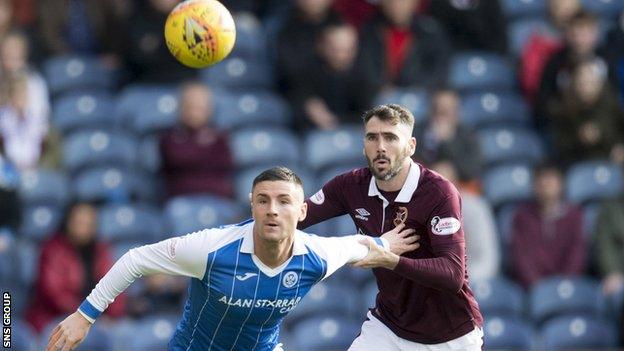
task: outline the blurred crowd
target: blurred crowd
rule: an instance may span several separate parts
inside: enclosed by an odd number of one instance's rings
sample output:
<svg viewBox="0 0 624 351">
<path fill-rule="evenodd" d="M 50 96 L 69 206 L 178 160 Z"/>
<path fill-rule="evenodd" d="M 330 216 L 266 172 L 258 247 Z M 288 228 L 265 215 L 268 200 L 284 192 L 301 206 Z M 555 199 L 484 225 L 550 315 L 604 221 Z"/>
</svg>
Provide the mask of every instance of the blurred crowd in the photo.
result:
<svg viewBox="0 0 624 351">
<path fill-rule="evenodd" d="M 243 209 L 227 220 L 246 217 L 244 172 L 284 160 L 289 144 L 277 145 L 277 159 L 246 159 L 246 147 L 273 152 L 267 145 L 276 129 L 301 145 L 313 144 L 313 136 L 330 135 L 360 127 L 362 112 L 378 103 L 393 102 L 405 105 L 416 115 L 417 161 L 441 173 L 458 187 L 462 194 L 470 281 L 506 278 L 528 291 L 548 277 L 584 277 L 597 281 L 604 296 L 621 302 L 624 289 L 624 5 L 587 6 L 601 1 L 565 0 L 524 1 L 432 0 L 222 0 L 235 17 L 239 37 L 232 56 L 212 69 L 196 70 L 183 67 L 168 52 L 163 37 L 163 23 L 177 0 L 0 0 L 0 255 L 26 256 L 18 262 L 27 279 L 8 272 L 0 286 L 21 286 L 24 296 L 22 315 L 39 333 L 53 320 L 72 312 L 129 242 L 119 245 L 112 233 L 105 233 L 103 207 L 114 205 L 146 206 L 177 221 L 178 202 L 207 196 L 230 202 Z M 127 315 L 136 318 L 155 313 L 180 311 L 187 281 L 156 275 L 123 295 L 106 312 L 112 317 Z M 146 164 L 135 185 L 121 185 L 121 190 L 90 194 L 88 175 L 111 163 L 125 170 Z M 58 175 L 71 185 L 47 191 L 62 190 L 45 216 L 27 195 L 29 179 Z M 72 76 L 74 57 L 97 67 L 111 81 L 75 87 L 58 82 L 54 63 L 62 63 L 61 74 Z M 363 158 L 306 170 L 310 154 L 300 151 L 295 169 L 311 175 L 312 191 L 330 170 L 365 165 Z M 110 146 L 121 147 L 130 140 L 128 150 L 92 161 L 88 155 Z M 32 233 L 32 223 L 48 215 L 47 232 Z M 155 238 L 184 234 L 166 225 Z M 158 94 L 159 100 L 131 99 L 135 95 Z M 621 303 L 613 320 L 622 330 Z M 214 217 L 216 212 L 199 211 L 199 219 Z M 141 185 L 150 184 L 150 195 L 143 196 Z M 155 236 L 145 237 L 130 243 L 150 242 Z M 463 74 L 461 57 L 468 58 Z M 206 221 L 228 222 L 222 217 Z M 132 114 L 132 122 L 120 120 Z"/>
</svg>

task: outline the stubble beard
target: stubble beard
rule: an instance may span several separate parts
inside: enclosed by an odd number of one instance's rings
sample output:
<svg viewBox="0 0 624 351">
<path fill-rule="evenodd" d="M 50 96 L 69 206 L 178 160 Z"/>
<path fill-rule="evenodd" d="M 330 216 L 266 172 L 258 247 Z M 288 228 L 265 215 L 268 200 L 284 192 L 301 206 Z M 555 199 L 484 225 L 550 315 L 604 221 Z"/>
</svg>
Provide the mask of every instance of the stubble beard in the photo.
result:
<svg viewBox="0 0 624 351">
<path fill-rule="evenodd" d="M 372 160 L 367 157 L 367 160 L 369 168 L 376 179 L 382 181 L 388 181 L 395 177 L 402 171 L 403 167 L 403 162 L 408 156 L 408 151 L 404 149 L 404 152 L 392 162 L 388 157 L 384 156 L 379 156 Z M 374 166 L 374 162 L 380 159 L 386 160 L 390 164 L 390 169 L 384 172 L 378 172 Z"/>
</svg>

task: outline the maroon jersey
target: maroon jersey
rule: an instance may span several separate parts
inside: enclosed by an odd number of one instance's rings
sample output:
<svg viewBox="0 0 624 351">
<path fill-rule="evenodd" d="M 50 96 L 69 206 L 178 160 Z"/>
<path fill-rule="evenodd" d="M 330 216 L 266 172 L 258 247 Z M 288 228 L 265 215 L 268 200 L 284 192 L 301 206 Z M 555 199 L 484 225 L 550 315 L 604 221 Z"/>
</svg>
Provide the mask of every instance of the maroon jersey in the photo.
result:
<svg viewBox="0 0 624 351">
<path fill-rule="evenodd" d="M 374 269 L 379 291 L 376 300 L 376 307 L 371 312 L 398 336 L 404 339 L 425 344 L 443 343 L 467 334 L 477 326 L 482 327 L 483 321 L 477 303 L 467 282 L 464 233 L 461 224 L 461 202 L 459 193 L 453 185 L 439 175 L 413 162 L 405 184 L 392 203 L 385 199 L 377 187 L 369 168 L 356 169 L 338 176 L 325 184 L 321 190 L 307 200 L 309 214 L 299 227 L 304 228 L 339 215 L 349 214 L 360 233 L 377 237 L 404 221 L 407 228 L 413 228 L 420 237 L 420 247 L 414 251 L 403 254 L 397 266 L 393 271 L 382 268 Z"/>
</svg>

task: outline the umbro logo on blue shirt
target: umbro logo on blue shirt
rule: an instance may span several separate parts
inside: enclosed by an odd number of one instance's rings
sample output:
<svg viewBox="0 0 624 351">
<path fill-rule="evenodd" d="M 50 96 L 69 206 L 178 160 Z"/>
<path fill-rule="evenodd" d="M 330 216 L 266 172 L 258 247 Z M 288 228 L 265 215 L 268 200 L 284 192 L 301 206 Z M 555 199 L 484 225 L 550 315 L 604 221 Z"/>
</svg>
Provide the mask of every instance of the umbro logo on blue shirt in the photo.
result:
<svg viewBox="0 0 624 351">
<path fill-rule="evenodd" d="M 243 275 L 237 275 L 235 276 L 237 280 L 242 281 L 244 281 L 255 276 L 257 276 L 257 273 L 246 273 Z"/>
</svg>

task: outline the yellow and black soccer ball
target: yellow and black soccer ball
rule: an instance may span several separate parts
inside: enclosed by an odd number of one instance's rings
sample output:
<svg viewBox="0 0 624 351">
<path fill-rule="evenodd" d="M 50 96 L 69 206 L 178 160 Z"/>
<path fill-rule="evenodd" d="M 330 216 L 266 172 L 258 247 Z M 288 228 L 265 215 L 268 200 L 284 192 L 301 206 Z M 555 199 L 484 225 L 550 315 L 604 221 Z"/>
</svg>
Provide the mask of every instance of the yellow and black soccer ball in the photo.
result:
<svg viewBox="0 0 624 351">
<path fill-rule="evenodd" d="M 236 38 L 236 30 L 234 21 L 229 11 L 218 0 L 188 0 L 179 4 L 170 12 L 165 24 L 165 38 L 168 49 L 178 61 L 189 67 L 202 68 L 213 65 L 221 61 L 232 51 Z"/>
</svg>

